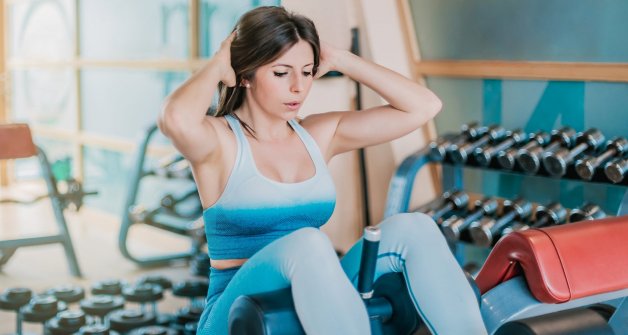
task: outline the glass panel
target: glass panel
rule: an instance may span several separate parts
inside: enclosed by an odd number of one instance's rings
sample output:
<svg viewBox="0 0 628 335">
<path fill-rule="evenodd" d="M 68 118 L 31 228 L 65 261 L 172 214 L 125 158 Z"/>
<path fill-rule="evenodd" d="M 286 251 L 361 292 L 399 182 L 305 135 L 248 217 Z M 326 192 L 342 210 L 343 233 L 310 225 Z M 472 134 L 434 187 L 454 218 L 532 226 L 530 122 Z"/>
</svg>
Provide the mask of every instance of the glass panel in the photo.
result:
<svg viewBox="0 0 628 335">
<path fill-rule="evenodd" d="M 76 83 L 74 72 L 68 69 L 51 70 L 43 69 L 11 71 L 11 100 L 12 119 L 36 125 L 41 125 L 64 130 L 74 131 L 76 127 L 76 105 L 77 101 L 75 87 Z"/>
<path fill-rule="evenodd" d="M 71 0 L 26 0 L 9 2 L 8 13 L 9 26 L 8 24 L 9 52 L 10 58 L 58 60 L 73 58 L 74 51 L 73 47 L 75 33 L 73 4 Z"/>
<path fill-rule="evenodd" d="M 165 97 L 185 80 L 189 74 L 182 72 L 166 72 L 139 70 L 127 70 L 95 69 L 83 71 L 81 75 L 82 81 L 82 99 L 83 127 L 84 131 L 96 133 L 103 135 L 119 137 L 136 140 L 139 134 L 156 121 Z"/>
<path fill-rule="evenodd" d="M 54 175 L 61 180 L 66 178 L 74 174 L 72 170 L 72 165 L 74 158 L 71 142 L 66 141 L 41 137 L 34 137 L 35 144 L 44 151 L 51 165 Z M 36 157 L 27 159 L 21 159 L 15 160 L 15 175 L 18 180 L 22 179 L 41 178 L 41 173 L 40 164 Z"/>
<path fill-rule="evenodd" d="M 188 56 L 189 44 L 188 27 L 189 23 L 188 0 L 109 0 L 105 1 L 80 1 L 81 29 L 80 43 L 81 49 L 81 57 L 95 59 L 127 59 L 184 58 Z"/>
<path fill-rule="evenodd" d="M 490 59 L 556 61 L 609 62 L 628 62 L 628 43 L 624 43 L 628 29 L 628 2 L 624 1 L 570 0 L 556 0 L 552 1 L 538 0 L 519 1 L 515 0 L 404 0 L 409 2 L 416 32 L 423 59 Z"/>
<path fill-rule="evenodd" d="M 236 0 L 227 2 L 223 0 L 201 0 L 200 7 L 199 50 L 201 57 L 211 57 L 218 49 L 221 43 L 230 33 L 240 16 L 250 9 L 260 6 L 276 6 L 280 5 L 280 0 Z"/>
<path fill-rule="evenodd" d="M 431 77 L 427 79 L 429 87 L 444 101 L 444 109 L 435 119 L 438 133 L 457 132 L 462 123 L 477 120 L 484 124 L 497 123 L 511 129 L 520 127 L 531 133 L 540 129 L 551 130 L 563 125 L 569 125 L 579 131 L 594 127 L 602 131 L 607 139 L 617 136 L 628 136 L 628 129 L 623 121 L 625 117 L 624 106 L 628 105 L 628 83 L 571 82 L 461 79 Z M 465 173 L 466 186 L 469 190 L 486 194 L 513 197 L 520 194 L 532 200 L 543 202 L 558 198 L 567 206 L 577 207 L 585 200 L 596 202 L 610 213 L 614 214 L 625 190 L 621 187 L 536 177 L 528 177 L 467 169 Z"/>
</svg>

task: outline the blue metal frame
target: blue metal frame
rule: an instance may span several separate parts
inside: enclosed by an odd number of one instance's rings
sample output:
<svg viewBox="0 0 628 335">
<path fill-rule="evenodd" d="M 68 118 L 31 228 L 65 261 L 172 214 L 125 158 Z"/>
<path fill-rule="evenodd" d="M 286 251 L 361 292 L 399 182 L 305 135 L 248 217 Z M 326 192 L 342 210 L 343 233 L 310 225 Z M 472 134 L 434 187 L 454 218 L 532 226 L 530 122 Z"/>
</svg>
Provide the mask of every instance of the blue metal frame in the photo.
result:
<svg viewBox="0 0 628 335">
<path fill-rule="evenodd" d="M 9 240 L 0 240 L 0 267 L 7 262 L 19 247 L 33 246 L 58 243 L 62 244 L 72 275 L 78 277 L 82 276 L 69 232 L 64 214 L 64 211 L 67 206 L 67 202 L 60 193 L 57 188 L 57 182 L 52 172 L 51 166 L 44 151 L 37 146 L 37 156 L 40 166 L 42 176 L 46 183 L 47 188 L 58 230 L 58 234 L 52 235 L 42 236 Z"/>
<path fill-rule="evenodd" d="M 141 257 L 132 254 L 127 246 L 130 228 L 135 223 L 130 216 L 129 209 L 136 204 L 141 179 L 149 173 L 144 170 L 145 159 L 147 150 L 150 142 L 159 127 L 155 124 L 147 128 L 144 137 L 137 150 L 134 168 L 129 184 L 129 189 L 124 206 L 122 210 L 122 220 L 119 234 L 118 245 L 120 251 L 123 256 L 141 266 L 152 266 L 163 265 L 178 260 L 188 260 L 199 253 L 204 243 L 198 237 L 197 231 L 204 231 L 203 225 L 197 220 L 191 220 L 186 226 L 185 233 L 191 238 L 191 245 L 189 251 L 185 252 L 165 254 L 153 256 Z M 176 229 L 165 224 L 161 225 L 156 222 L 145 222 L 145 223 L 164 230 L 181 235 L 184 234 L 180 229 Z M 178 219 L 177 222 L 188 222 L 182 219 Z"/>
<path fill-rule="evenodd" d="M 625 297 L 628 296 L 628 289 L 595 295 L 573 300 L 559 304 L 549 304 L 540 302 L 532 296 L 523 277 L 519 276 L 502 283 L 482 296 L 481 306 L 481 313 L 489 334 L 494 334 L 504 323 L 514 320 L 537 316 L 546 314 L 585 306 L 597 303 L 608 302 L 617 299 L 624 300 L 619 305 L 608 324 L 613 328 L 615 334 L 628 334 L 628 304 Z"/>
</svg>

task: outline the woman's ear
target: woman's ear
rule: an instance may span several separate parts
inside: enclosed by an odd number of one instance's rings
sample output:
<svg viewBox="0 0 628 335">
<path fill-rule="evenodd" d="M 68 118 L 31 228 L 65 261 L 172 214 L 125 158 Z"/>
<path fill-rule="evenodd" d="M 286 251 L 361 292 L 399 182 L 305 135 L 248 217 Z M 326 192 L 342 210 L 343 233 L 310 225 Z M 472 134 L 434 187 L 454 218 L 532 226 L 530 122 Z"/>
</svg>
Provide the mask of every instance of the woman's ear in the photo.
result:
<svg viewBox="0 0 628 335">
<path fill-rule="evenodd" d="M 249 80 L 245 79 L 242 79 L 240 85 L 241 87 L 250 88 L 250 84 Z"/>
</svg>

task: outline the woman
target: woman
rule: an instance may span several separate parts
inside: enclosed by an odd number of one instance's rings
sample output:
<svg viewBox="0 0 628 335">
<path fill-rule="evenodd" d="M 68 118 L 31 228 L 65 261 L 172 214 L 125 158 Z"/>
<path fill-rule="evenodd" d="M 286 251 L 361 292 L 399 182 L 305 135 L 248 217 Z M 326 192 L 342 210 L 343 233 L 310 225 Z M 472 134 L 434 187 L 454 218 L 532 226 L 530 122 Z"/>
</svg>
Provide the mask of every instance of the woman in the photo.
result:
<svg viewBox="0 0 628 335">
<path fill-rule="evenodd" d="M 432 92 L 394 72 L 353 55 L 320 43 L 313 23 L 305 17 L 291 13 L 280 7 L 260 7 L 243 15 L 220 49 L 209 62 L 168 97 L 159 124 L 162 131 L 190 162 L 203 206 L 206 233 L 211 261 L 210 284 L 206 306 L 198 327 L 198 334 L 227 334 L 229 308 L 237 296 L 291 287 L 297 314 L 307 334 L 370 334 L 367 312 L 352 282 L 357 276 L 361 246 L 359 241 L 340 262 L 329 240 L 317 229 L 329 219 L 335 207 L 335 190 L 326 165 L 336 155 L 359 148 L 389 141 L 410 133 L 434 117 L 441 109 L 441 102 Z M 403 272 L 417 309 L 432 332 L 446 334 L 485 333 L 475 296 L 433 221 L 423 214 L 401 214 L 381 222 L 382 238 L 377 266 L 377 276 L 393 271 Z M 296 116 L 314 80 L 331 70 L 337 70 L 376 91 L 391 104 L 359 111 L 322 113 L 309 116 L 298 122 Z M 216 116 L 206 115 L 214 90 L 218 85 L 220 94 Z M 446 318 L 455 310 L 456 318 Z"/>
</svg>

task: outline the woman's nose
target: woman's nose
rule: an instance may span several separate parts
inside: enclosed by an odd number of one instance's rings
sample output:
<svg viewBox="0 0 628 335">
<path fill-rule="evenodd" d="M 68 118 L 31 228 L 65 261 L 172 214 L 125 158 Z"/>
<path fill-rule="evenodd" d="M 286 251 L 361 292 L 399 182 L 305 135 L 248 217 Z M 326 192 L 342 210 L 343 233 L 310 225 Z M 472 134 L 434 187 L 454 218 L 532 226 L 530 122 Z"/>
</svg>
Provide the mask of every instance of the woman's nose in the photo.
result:
<svg viewBox="0 0 628 335">
<path fill-rule="evenodd" d="M 303 89 L 303 79 L 300 75 L 299 73 L 294 73 L 292 77 L 291 86 L 291 91 L 294 92 L 301 92 Z"/>
</svg>

